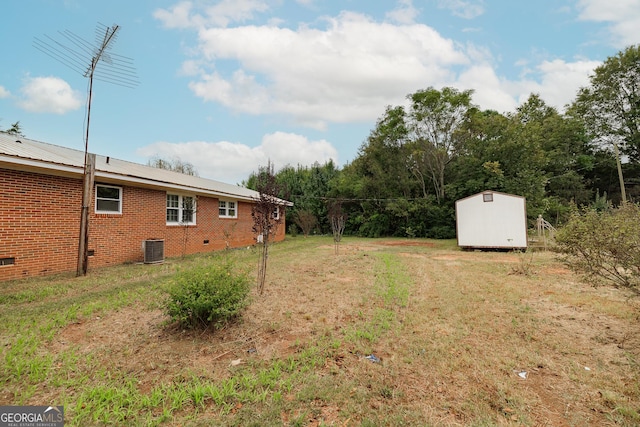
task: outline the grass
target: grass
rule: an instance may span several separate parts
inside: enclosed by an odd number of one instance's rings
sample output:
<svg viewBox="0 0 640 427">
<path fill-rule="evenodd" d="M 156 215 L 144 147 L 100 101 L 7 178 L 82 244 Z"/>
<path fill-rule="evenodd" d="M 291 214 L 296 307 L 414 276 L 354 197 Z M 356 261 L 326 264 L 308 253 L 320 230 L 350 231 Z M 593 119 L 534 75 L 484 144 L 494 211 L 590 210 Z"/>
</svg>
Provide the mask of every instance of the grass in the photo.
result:
<svg viewBox="0 0 640 427">
<path fill-rule="evenodd" d="M 298 237 L 272 247 L 264 296 L 255 295 L 240 321 L 215 332 L 182 330 L 169 322 L 163 308 L 172 274 L 196 264 L 232 259 L 238 266 L 257 267 L 255 250 L 224 251 L 217 254 L 170 260 L 161 265 L 129 265 L 91 271 L 87 277 L 60 276 L 0 283 L 0 405 L 64 405 L 67 426 L 117 425 L 168 426 L 246 425 L 329 426 L 427 425 L 640 425 L 640 342 L 637 338 L 639 303 L 616 289 L 584 286 L 549 253 L 520 254 L 459 252 L 452 241 L 344 238 L 339 255 L 335 255 L 331 237 Z M 375 363 L 365 356 L 376 355 Z"/>
</svg>

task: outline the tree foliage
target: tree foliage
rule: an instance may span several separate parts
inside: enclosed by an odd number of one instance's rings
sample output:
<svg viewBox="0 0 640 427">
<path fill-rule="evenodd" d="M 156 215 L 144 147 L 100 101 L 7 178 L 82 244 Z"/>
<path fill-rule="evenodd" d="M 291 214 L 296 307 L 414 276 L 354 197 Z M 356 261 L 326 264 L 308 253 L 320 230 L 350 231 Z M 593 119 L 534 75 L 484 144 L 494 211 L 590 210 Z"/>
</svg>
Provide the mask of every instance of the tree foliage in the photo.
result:
<svg viewBox="0 0 640 427">
<path fill-rule="evenodd" d="M 433 187 L 437 203 L 441 203 L 445 197 L 445 170 L 455 154 L 457 134 L 463 127 L 469 113 L 477 108 L 470 103 L 473 91 L 469 90 L 461 92 L 454 88 L 446 87 L 440 91 L 433 88 L 418 91 L 408 96 L 411 102 L 411 109 L 409 115 L 409 121 L 407 126 L 411 134 L 408 163 L 409 168 L 421 182 L 424 190 L 427 178 Z"/>
<path fill-rule="evenodd" d="M 239 272 L 233 264 L 211 264 L 203 265 L 177 272 L 168 290 L 169 296 L 166 307 L 167 312 L 171 319 L 178 322 L 184 326 L 193 328 L 206 327 L 220 328 L 230 321 L 239 316 L 248 303 L 248 295 L 251 287 L 248 276 L 243 272 Z"/>
<path fill-rule="evenodd" d="M 640 232 L 640 206 L 632 203 L 625 203 L 618 208 L 601 210 L 589 209 L 581 213 L 575 213 L 567 225 L 558 231 L 556 239 L 560 249 L 565 255 L 565 262 L 573 269 L 579 273 L 584 274 L 589 281 L 596 284 L 602 279 L 640 294 Z"/>
<path fill-rule="evenodd" d="M 555 226 L 568 222 L 574 207 L 592 205 L 599 194 L 605 194 L 614 205 L 621 200 L 616 163 L 606 142 L 616 138 L 622 142 L 628 161 L 622 165 L 628 194 L 632 199 L 640 197 L 640 160 L 638 134 L 640 116 L 639 47 L 631 47 L 610 58 L 596 70 L 589 87 L 581 89 L 572 105 L 563 113 L 545 103 L 539 95 L 532 94 L 512 112 L 483 111 L 473 103 L 473 91 L 460 91 L 451 87 L 422 89 L 408 95 L 406 105 L 387 106 L 352 161 L 339 170 L 332 162 L 322 165 L 286 167 L 276 174 L 277 180 L 291 188 L 291 218 L 296 218 L 296 212 L 311 212 L 318 220 L 317 231 L 331 233 L 327 200 L 341 200 L 346 219 L 344 233 L 372 237 L 386 236 L 455 238 L 455 201 L 481 191 L 492 190 L 524 196 L 527 201 L 527 214 L 532 227 L 540 214 Z"/>
<path fill-rule="evenodd" d="M 640 45 L 628 47 L 614 56 L 608 58 L 601 66 L 597 67 L 590 79 L 590 86 L 580 90 L 572 107 L 574 115 L 581 117 L 591 138 L 609 148 L 616 142 L 624 153 L 634 162 L 640 161 Z"/>
<path fill-rule="evenodd" d="M 279 188 L 278 198 L 289 200 L 295 204 L 287 209 L 289 218 L 295 222 L 299 212 L 304 211 L 310 213 L 316 218 L 317 222 L 314 226 L 318 228 L 322 234 L 330 232 L 330 226 L 328 222 L 325 200 L 331 192 L 331 185 L 340 172 L 333 161 L 329 160 L 324 165 L 317 162 L 310 166 L 296 166 L 286 165 L 274 175 Z M 253 172 L 242 185 L 250 189 L 257 190 L 259 174 Z"/>
<path fill-rule="evenodd" d="M 0 132 L 16 136 L 24 136 L 22 132 L 22 126 L 20 125 L 20 121 L 17 121 L 12 124 L 10 128 L 5 130 L 0 130 Z"/>
<path fill-rule="evenodd" d="M 315 215 L 311 211 L 302 209 L 304 210 L 298 210 L 293 217 L 295 223 L 302 231 L 304 237 L 307 237 L 318 223 L 318 220 Z"/>
</svg>

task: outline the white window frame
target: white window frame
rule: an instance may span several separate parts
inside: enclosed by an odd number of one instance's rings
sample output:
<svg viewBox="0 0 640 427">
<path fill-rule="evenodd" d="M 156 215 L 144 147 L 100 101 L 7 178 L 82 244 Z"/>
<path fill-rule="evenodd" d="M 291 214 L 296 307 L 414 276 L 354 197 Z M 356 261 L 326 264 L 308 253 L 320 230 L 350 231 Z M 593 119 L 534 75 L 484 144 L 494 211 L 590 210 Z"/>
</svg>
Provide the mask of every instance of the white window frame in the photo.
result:
<svg viewBox="0 0 640 427">
<path fill-rule="evenodd" d="M 165 201 L 165 215 L 166 225 L 170 226 L 191 225 L 196 225 L 197 198 L 193 195 L 183 194 L 167 193 Z M 193 200 L 192 217 L 191 221 L 183 221 L 184 204 L 185 198 L 190 198 Z M 177 221 L 169 221 L 167 217 L 168 217 L 168 209 L 177 210 Z M 169 196 L 178 197 L 178 206 L 168 206 Z"/>
<path fill-rule="evenodd" d="M 238 218 L 238 202 L 234 200 L 223 199 L 219 199 L 219 209 L 218 214 L 219 218 Z M 233 215 L 228 213 L 233 209 Z M 224 210 L 225 214 L 221 214 L 222 210 Z M 232 203 L 233 207 L 229 206 L 230 203 Z"/>
<path fill-rule="evenodd" d="M 123 196 L 123 191 L 122 187 L 118 186 L 102 184 L 95 184 L 95 205 L 94 209 L 95 213 L 100 214 L 122 214 Z M 117 189 L 118 191 L 118 199 L 109 198 L 103 197 L 98 196 L 98 187 Z M 98 209 L 98 204 L 99 200 L 116 201 L 118 202 L 118 210 L 102 210 Z"/>
<path fill-rule="evenodd" d="M 272 214 L 272 218 L 277 221 L 281 220 L 280 219 L 280 206 L 276 206 Z"/>
</svg>

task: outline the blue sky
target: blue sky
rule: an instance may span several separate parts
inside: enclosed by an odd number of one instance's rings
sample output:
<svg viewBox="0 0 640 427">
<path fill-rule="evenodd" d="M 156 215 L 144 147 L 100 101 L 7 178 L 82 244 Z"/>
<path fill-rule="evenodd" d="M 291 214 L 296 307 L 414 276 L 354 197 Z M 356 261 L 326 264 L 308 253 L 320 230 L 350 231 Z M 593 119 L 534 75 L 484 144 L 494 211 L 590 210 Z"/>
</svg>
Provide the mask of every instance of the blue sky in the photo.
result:
<svg viewBox="0 0 640 427">
<path fill-rule="evenodd" d="M 392 1 L 342 0 L 109 0 L 4 0 L 0 34 L 2 62 L 0 69 L 0 128 L 6 129 L 17 120 L 28 138 L 83 150 L 88 79 L 35 48 L 33 40 L 49 38 L 73 48 L 61 32 L 67 31 L 93 44 L 98 24 L 121 26 L 111 52 L 131 59 L 140 84 L 132 89 L 95 80 L 91 110 L 89 151 L 143 164 L 154 156 L 192 162 L 202 177 L 238 184 L 270 159 L 277 169 L 287 165 L 308 165 L 333 159 L 340 167 L 353 160 L 387 105 L 404 105 L 408 94 L 432 86 L 475 90 L 473 101 L 481 107 L 510 113 L 533 92 L 560 110 L 573 99 L 578 88 L 588 84 L 588 76 L 603 60 L 640 40 L 640 0 L 406 0 Z"/>
</svg>

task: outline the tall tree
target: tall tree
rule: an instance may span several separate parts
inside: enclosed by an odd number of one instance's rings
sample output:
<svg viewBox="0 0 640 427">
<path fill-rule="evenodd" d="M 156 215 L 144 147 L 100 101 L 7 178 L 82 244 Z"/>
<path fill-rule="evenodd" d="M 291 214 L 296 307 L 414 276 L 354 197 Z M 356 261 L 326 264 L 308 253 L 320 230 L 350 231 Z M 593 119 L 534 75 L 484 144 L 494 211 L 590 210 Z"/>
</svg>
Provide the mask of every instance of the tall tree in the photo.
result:
<svg viewBox="0 0 640 427">
<path fill-rule="evenodd" d="M 458 199 L 486 190 L 504 191 L 506 177 L 504 169 L 509 160 L 503 155 L 501 148 L 506 144 L 507 131 L 510 125 L 510 120 L 504 115 L 492 110 L 475 110 L 469 113 L 469 118 L 464 124 L 456 139 L 456 158 L 451 162 L 450 175 L 447 187 L 450 197 Z"/>
<path fill-rule="evenodd" d="M 307 169 L 303 176 L 301 191 L 302 198 L 297 199 L 302 201 L 301 207 L 303 207 L 310 211 L 318 219 L 318 225 L 322 232 L 330 232 L 330 225 L 327 216 L 327 209 L 325 199 L 329 190 L 331 181 L 337 176 L 338 170 L 331 159 L 323 165 L 317 162 Z"/>
<path fill-rule="evenodd" d="M 454 88 L 446 87 L 439 91 L 431 87 L 425 90 L 421 90 L 407 97 L 411 100 L 411 110 L 409 114 L 409 128 L 412 134 L 412 147 L 410 161 L 410 170 L 424 182 L 429 177 L 432 183 L 438 204 L 445 199 L 445 171 L 454 154 L 456 135 L 467 119 L 470 111 L 476 108 L 471 103 L 473 91 L 469 90 L 461 92 Z"/>
<path fill-rule="evenodd" d="M 377 122 L 367 139 L 360 148 L 357 158 L 343 169 L 340 179 L 335 183 L 340 190 L 338 197 L 356 199 L 358 203 L 351 203 L 347 209 L 353 209 L 349 216 L 350 221 L 357 227 L 359 233 L 371 237 L 394 234 L 398 222 L 405 223 L 409 212 L 400 200 L 415 197 L 417 191 L 416 180 L 407 166 L 407 154 L 408 130 L 406 124 L 406 113 L 402 106 L 386 108 L 385 113 Z"/>
<path fill-rule="evenodd" d="M 352 167 L 358 170 L 360 175 L 364 178 L 361 197 L 366 198 L 376 198 L 380 199 L 400 196 L 409 197 L 412 193 L 412 184 L 413 178 L 407 169 L 406 160 L 406 147 L 408 132 L 406 125 L 406 115 L 403 107 L 387 107 L 384 115 L 377 121 L 376 126 L 371 132 L 366 141 L 360 148 L 358 158 L 352 163 Z"/>
<path fill-rule="evenodd" d="M 584 174 L 593 162 L 586 143 L 582 126 L 577 121 L 560 115 L 554 108 L 549 106 L 535 93 L 513 113 L 503 115 L 493 111 L 473 111 L 456 140 L 457 157 L 452 164 L 447 186 L 451 194 L 459 198 L 485 190 L 495 190 L 521 195 L 527 198 L 527 207 L 532 220 L 539 214 L 550 214 L 553 219 L 560 220 L 562 215 L 566 216 L 571 202 L 586 203 L 591 196 Z"/>
<path fill-rule="evenodd" d="M 590 77 L 590 87 L 581 88 L 573 105 L 572 109 L 583 118 L 591 136 L 599 142 L 608 143 L 618 143 L 623 153 L 629 156 L 630 160 L 636 162 L 640 161 L 640 45 L 628 47 L 614 56 L 610 57 L 600 66 L 596 68 L 594 74 Z"/>
</svg>

